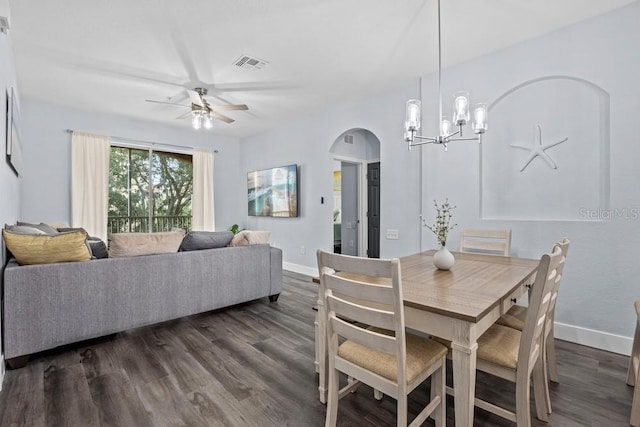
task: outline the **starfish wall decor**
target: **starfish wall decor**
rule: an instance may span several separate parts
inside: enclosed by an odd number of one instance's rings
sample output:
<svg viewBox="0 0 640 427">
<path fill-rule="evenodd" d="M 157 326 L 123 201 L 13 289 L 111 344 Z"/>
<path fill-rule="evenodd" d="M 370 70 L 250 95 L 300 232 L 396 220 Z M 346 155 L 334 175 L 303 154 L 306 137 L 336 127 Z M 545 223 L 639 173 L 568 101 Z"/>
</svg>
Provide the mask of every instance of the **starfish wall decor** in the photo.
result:
<svg viewBox="0 0 640 427">
<path fill-rule="evenodd" d="M 566 137 L 562 140 L 545 144 L 542 143 L 541 130 L 541 126 L 536 124 L 536 130 L 533 143 L 527 146 L 524 145 L 510 144 L 511 147 L 528 151 L 531 153 L 523 165 L 520 169 L 522 173 L 536 157 L 539 157 L 547 163 L 550 168 L 557 169 L 558 167 L 554 160 L 544 151 L 567 141 L 569 137 Z"/>
</svg>

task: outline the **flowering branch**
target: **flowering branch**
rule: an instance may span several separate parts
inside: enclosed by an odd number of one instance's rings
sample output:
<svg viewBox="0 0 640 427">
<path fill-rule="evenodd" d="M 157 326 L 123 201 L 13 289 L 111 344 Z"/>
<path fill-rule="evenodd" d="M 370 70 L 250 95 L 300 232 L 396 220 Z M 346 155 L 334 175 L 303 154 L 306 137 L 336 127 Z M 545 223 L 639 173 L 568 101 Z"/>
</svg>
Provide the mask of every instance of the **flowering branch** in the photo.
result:
<svg viewBox="0 0 640 427">
<path fill-rule="evenodd" d="M 454 228 L 458 224 L 451 224 L 452 216 L 451 211 L 457 207 L 449 205 L 448 197 L 442 205 L 438 205 L 437 201 L 434 199 L 434 205 L 436 209 L 436 220 L 434 225 L 430 225 L 423 219 L 423 225 L 435 234 L 438 241 L 441 246 L 445 246 L 448 234 L 448 232 Z"/>
</svg>

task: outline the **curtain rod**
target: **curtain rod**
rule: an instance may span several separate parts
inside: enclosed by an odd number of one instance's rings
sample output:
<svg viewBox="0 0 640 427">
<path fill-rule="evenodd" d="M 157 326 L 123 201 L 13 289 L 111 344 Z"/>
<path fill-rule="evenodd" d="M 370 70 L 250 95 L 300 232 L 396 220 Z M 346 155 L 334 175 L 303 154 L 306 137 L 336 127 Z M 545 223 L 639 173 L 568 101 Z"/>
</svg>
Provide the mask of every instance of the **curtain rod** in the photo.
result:
<svg viewBox="0 0 640 427">
<path fill-rule="evenodd" d="M 139 139 L 127 138 L 116 136 L 110 136 L 110 137 L 120 141 L 126 142 L 137 143 L 141 143 L 148 144 L 152 146 L 158 146 L 173 147 L 181 149 L 195 149 L 195 147 L 183 146 L 178 145 L 161 143 L 150 141 L 143 140 Z M 71 129 L 66 129 L 65 132 L 70 133 L 76 132 Z M 219 150 L 213 150 L 214 153 L 219 153 Z"/>
</svg>

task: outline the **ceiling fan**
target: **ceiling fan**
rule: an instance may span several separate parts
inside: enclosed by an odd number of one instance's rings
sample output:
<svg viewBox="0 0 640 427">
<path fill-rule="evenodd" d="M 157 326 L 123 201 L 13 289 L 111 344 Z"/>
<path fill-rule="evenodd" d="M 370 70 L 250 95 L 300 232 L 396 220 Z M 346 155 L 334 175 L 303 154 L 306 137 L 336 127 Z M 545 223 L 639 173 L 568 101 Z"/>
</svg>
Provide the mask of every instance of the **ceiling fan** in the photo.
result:
<svg viewBox="0 0 640 427">
<path fill-rule="evenodd" d="M 147 102 L 175 105 L 192 109 L 192 110 L 177 117 L 177 119 L 182 119 L 191 115 L 193 128 L 197 130 L 203 127 L 206 129 L 211 129 L 213 125 L 213 119 L 217 119 L 227 123 L 231 123 L 235 120 L 221 113 L 218 111 L 244 110 L 248 110 L 248 106 L 244 104 L 236 104 L 212 105 L 206 100 L 205 96 L 208 92 L 206 88 L 198 87 L 194 90 L 186 89 L 187 93 L 191 101 L 191 105 L 170 102 L 150 100 L 144 100 Z"/>
</svg>

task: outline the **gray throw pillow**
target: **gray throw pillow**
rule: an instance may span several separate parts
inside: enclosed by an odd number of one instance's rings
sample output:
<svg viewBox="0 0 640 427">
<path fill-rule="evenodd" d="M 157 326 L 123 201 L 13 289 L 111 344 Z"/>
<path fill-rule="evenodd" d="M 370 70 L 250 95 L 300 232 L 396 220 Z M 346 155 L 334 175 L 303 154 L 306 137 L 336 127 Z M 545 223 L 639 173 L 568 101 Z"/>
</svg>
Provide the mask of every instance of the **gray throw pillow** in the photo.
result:
<svg viewBox="0 0 640 427">
<path fill-rule="evenodd" d="M 200 231 L 190 231 L 184 238 L 180 247 L 180 251 L 191 251 L 196 250 L 220 248 L 228 246 L 233 237 L 233 233 L 229 231 L 210 232 Z"/>
<path fill-rule="evenodd" d="M 38 228 L 29 226 L 21 225 L 5 225 L 5 229 L 12 232 L 20 234 L 37 235 L 46 235 L 47 233 Z"/>
<path fill-rule="evenodd" d="M 58 230 L 57 229 L 45 223 L 41 223 L 37 224 L 24 222 L 20 221 L 16 221 L 18 226 L 23 226 L 35 228 L 40 230 L 49 235 L 54 235 L 58 234 Z"/>
<path fill-rule="evenodd" d="M 99 259 L 108 258 L 108 250 L 106 245 L 104 241 L 99 238 L 95 237 L 88 237 L 87 242 L 91 251 L 93 258 Z"/>
</svg>

